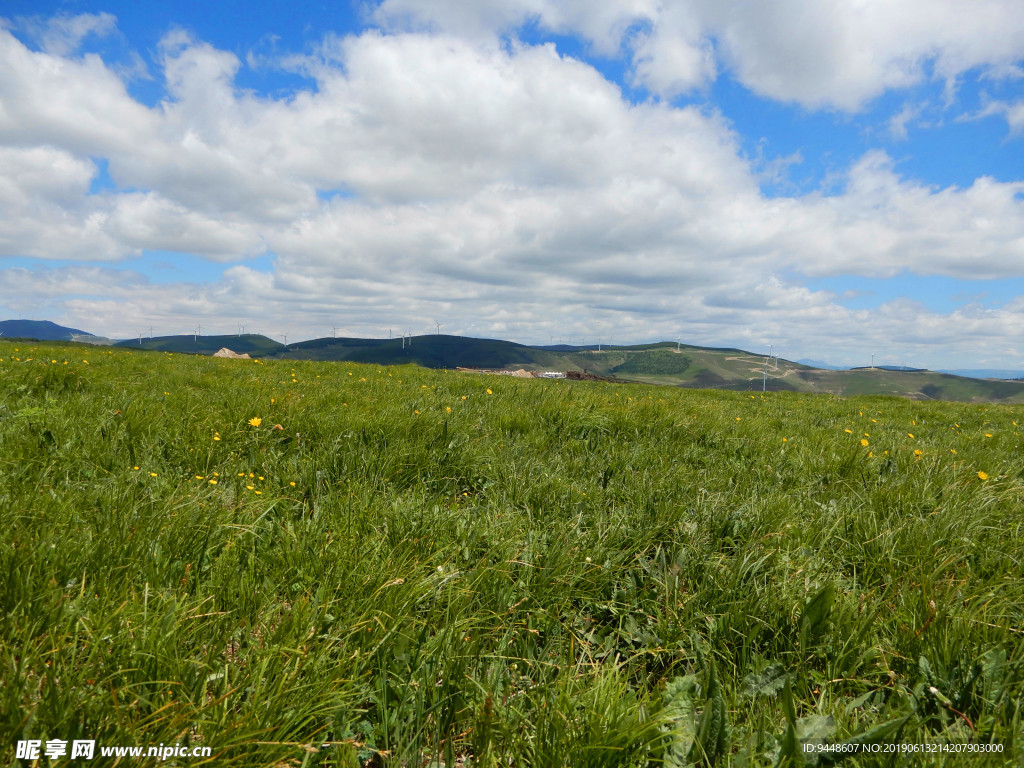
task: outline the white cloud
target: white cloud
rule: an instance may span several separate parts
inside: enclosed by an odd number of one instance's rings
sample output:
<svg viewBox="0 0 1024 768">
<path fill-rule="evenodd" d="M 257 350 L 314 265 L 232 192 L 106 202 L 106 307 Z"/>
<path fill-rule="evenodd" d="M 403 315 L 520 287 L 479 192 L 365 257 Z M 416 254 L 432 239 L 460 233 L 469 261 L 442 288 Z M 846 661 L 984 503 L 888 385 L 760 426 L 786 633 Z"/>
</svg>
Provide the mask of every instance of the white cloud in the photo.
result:
<svg viewBox="0 0 1024 768">
<path fill-rule="evenodd" d="M 1024 6 L 1014 0 L 904 0 L 900 2 L 839 0 L 682 0 L 673 3 L 630 0 L 580 3 L 555 0 L 523 0 L 471 2 L 460 0 L 384 0 L 375 11 L 378 22 L 393 28 L 427 28 L 486 38 L 487 33 L 510 33 L 524 23 L 534 23 L 553 32 L 581 34 L 606 55 L 613 55 L 625 43 L 633 42 L 634 80 L 659 95 L 669 97 L 704 86 L 722 66 L 730 68 L 742 83 L 761 95 L 810 107 L 853 111 L 887 90 L 902 88 L 923 81 L 931 68 L 937 78 L 951 82 L 958 75 L 978 66 L 1003 72 L 1024 57 Z"/>
<path fill-rule="evenodd" d="M 19 26 L 45 51 L 56 56 L 71 56 L 78 52 L 83 41 L 88 37 L 93 36 L 103 38 L 116 32 L 116 17 L 108 13 L 84 13 L 75 15 L 61 14 L 48 19 L 33 17 L 19 19 Z"/>
</svg>

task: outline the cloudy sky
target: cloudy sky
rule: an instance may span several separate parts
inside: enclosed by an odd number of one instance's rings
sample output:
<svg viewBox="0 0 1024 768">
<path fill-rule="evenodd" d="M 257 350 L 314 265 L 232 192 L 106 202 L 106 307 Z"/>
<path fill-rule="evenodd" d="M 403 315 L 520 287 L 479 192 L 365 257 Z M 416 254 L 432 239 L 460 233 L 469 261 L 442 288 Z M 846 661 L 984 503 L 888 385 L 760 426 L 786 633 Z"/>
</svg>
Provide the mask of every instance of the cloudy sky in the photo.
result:
<svg viewBox="0 0 1024 768">
<path fill-rule="evenodd" d="M 937 367 L 1024 368 L 1024 5 L 1018 0 L 389 0 L 381 2 L 199 3 L 4 0 L 0 25 L 0 318 L 47 319 L 109 336 L 245 330 L 291 340 L 324 336 L 441 332 L 540 343 L 632 343 L 681 337 L 684 343 L 736 346 L 841 364 L 900 362 Z"/>
</svg>

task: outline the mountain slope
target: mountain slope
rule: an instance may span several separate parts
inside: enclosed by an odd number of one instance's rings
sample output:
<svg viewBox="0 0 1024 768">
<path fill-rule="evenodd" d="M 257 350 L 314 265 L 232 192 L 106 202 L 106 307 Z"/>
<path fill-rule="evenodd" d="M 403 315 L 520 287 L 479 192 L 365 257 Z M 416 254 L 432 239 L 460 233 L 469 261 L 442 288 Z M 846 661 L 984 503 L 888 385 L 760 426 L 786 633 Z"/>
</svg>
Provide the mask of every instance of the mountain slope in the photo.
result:
<svg viewBox="0 0 1024 768">
<path fill-rule="evenodd" d="M 53 341 L 72 341 L 74 336 L 92 336 L 87 332 L 59 325 L 50 321 L 17 320 L 0 321 L 0 332 L 4 338 L 22 338 Z"/>
</svg>

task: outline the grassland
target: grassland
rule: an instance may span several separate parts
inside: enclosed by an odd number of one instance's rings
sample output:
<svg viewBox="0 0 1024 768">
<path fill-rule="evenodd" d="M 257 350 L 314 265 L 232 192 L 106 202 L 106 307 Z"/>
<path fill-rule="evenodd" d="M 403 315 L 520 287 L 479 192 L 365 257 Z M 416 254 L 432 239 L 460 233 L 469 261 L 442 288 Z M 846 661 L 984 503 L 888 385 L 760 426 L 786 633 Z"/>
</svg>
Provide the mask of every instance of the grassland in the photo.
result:
<svg viewBox="0 0 1024 768">
<path fill-rule="evenodd" d="M 16 739 L 94 739 L 101 744 L 203 744 L 217 766 L 492 766 L 801 765 L 814 738 L 934 750 L 883 755 L 807 754 L 807 765 L 1019 765 L 1024 733 L 1024 643 L 1022 408 L 778 392 L 752 393 L 497 377 L 351 363 L 227 360 L 120 349 L 0 342 L 0 763 L 13 763 Z M 956 748 L 999 748 L 1000 754 L 966 759 Z"/>
</svg>

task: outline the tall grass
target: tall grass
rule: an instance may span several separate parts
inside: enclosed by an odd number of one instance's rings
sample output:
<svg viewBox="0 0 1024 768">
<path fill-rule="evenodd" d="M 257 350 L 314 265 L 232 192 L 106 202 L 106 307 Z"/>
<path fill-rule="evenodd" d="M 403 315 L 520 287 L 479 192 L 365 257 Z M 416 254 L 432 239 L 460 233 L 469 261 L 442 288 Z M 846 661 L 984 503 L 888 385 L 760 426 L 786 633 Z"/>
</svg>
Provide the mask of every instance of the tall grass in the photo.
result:
<svg viewBox="0 0 1024 768">
<path fill-rule="evenodd" d="M 242 766 L 571 766 L 804 764 L 803 742 L 816 739 L 1000 746 L 984 764 L 1012 764 L 1021 755 L 1024 627 L 1021 432 L 1024 408 L 770 393 L 762 395 L 497 377 L 340 363 L 225 360 L 57 345 L 4 343 L 0 345 L 0 715 L 0 760 L 12 762 L 17 739 L 94 739 L 103 744 L 199 744 L 212 746 L 210 764 Z M 893 755 L 888 764 L 962 764 L 962 754 Z M 848 765 L 874 765 L 878 759 L 851 754 Z"/>
</svg>

